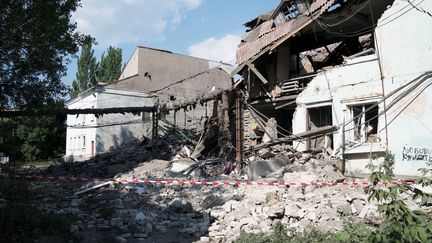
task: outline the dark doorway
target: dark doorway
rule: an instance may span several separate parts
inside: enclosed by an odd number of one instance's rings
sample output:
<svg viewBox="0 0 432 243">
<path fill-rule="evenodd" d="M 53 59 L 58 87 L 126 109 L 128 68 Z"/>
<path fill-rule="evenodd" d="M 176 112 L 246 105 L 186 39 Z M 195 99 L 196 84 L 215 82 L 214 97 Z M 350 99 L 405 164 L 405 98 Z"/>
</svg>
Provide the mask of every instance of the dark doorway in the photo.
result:
<svg viewBox="0 0 432 243">
<path fill-rule="evenodd" d="M 308 130 L 313 130 L 317 128 L 333 125 L 332 118 L 332 106 L 321 106 L 323 107 L 311 108 L 308 109 Z M 333 149 L 333 135 L 332 134 L 324 136 L 310 139 L 308 142 L 308 150 L 314 150 L 324 148 L 329 148 Z"/>
</svg>

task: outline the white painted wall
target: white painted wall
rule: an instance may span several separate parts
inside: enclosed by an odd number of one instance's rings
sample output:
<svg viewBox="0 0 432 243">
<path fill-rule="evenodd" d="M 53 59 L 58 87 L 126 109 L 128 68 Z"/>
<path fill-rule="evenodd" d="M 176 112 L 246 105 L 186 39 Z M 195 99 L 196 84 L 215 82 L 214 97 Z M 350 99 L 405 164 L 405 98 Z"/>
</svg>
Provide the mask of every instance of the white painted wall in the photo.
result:
<svg viewBox="0 0 432 243">
<path fill-rule="evenodd" d="M 407 1 L 396 0 L 392 7 L 385 12 L 378 24 L 376 34 L 382 61 L 387 94 L 396 88 L 428 71 L 432 71 L 432 18 L 426 14 L 411 8 Z M 414 90 L 393 108 L 388 111 L 389 150 L 395 154 L 395 173 L 402 175 L 418 175 L 418 169 L 426 167 L 426 161 L 432 161 L 432 79 L 428 78 L 418 89 Z M 432 1 L 418 1 L 411 1 L 419 8 L 432 12 Z M 405 13 L 397 18 L 401 13 Z"/>
<path fill-rule="evenodd" d="M 136 138 L 140 139 L 144 136 L 151 135 L 151 115 L 149 114 L 149 119 L 147 122 L 143 123 L 141 114 L 136 116 L 130 113 L 126 113 L 124 114 L 110 114 L 99 117 L 98 122 L 99 127 L 96 134 L 96 153 L 102 153 L 108 151 L 111 147 L 115 148 Z M 97 103 L 98 108 L 132 107 L 147 106 L 153 106 L 153 99 L 146 94 L 138 92 L 124 91 L 109 89 L 102 89 L 98 96 Z M 108 126 L 103 126 L 112 124 L 120 124 L 122 125 Z M 123 124 L 131 122 L 135 124 Z"/>
<path fill-rule="evenodd" d="M 68 115 L 67 118 L 66 145 L 66 156 L 67 158 L 71 157 L 75 160 L 84 160 L 90 158 L 92 154 L 92 141 L 96 141 L 96 128 L 85 128 L 91 126 L 97 126 L 97 118 L 93 115 L 87 114 L 78 116 L 74 115 Z M 97 108 L 96 101 L 96 97 L 97 97 L 93 91 L 89 91 L 76 98 L 69 104 L 66 105 L 70 109 L 74 109 Z"/>
<path fill-rule="evenodd" d="M 411 8 L 406 1 L 396 0 L 392 7 L 387 10 L 381 18 L 376 29 L 376 40 L 378 45 L 384 78 L 385 94 L 388 94 L 427 71 L 432 71 L 432 19 L 425 14 Z M 333 108 L 333 124 L 340 126 L 352 117 L 348 109 L 349 105 L 379 100 L 382 96 L 381 75 L 376 54 L 347 61 L 343 66 L 333 67 L 320 73 L 299 96 L 297 100 L 297 107 L 293 120 L 293 133 L 299 133 L 307 130 L 307 107 L 315 107 L 331 103 Z M 428 79 L 423 84 L 386 112 L 389 125 L 388 130 L 389 143 L 388 148 L 395 156 L 395 174 L 402 176 L 412 176 L 419 175 L 417 169 L 426 167 L 426 161 L 432 161 L 432 86 L 432 79 Z M 386 148 L 386 142 L 385 116 L 381 115 L 378 122 L 380 143 L 365 143 L 358 146 L 345 148 L 346 167 L 347 173 L 358 174 L 367 173 L 366 164 L 370 162 L 370 154 L 382 156 Z M 340 156 L 342 143 L 342 126 L 334 136 L 334 155 Z M 432 11 L 432 1 L 413 1 L 420 7 L 428 11 Z M 346 140 L 352 139 L 353 133 L 349 129 L 353 126 L 349 124 L 345 127 L 347 131 Z M 304 143 L 293 144 L 301 150 L 307 149 Z M 379 112 L 383 111 L 384 106 L 382 102 L 379 106 Z M 388 106 L 394 97 L 385 100 Z"/>
<path fill-rule="evenodd" d="M 115 148 L 136 138 L 141 138 L 151 130 L 151 122 L 147 123 L 142 123 L 142 115 L 135 116 L 129 113 L 123 114 L 108 114 L 97 118 L 93 115 L 68 115 L 67 120 L 66 157 L 77 161 L 89 159 L 92 155 L 92 151 L 94 151 L 94 155 L 108 151 L 111 148 Z M 124 91 L 109 89 L 102 87 L 98 87 L 80 95 L 80 96 L 68 102 L 66 106 L 70 109 L 99 108 L 129 107 L 146 106 L 153 106 L 153 99 L 146 94 L 138 92 Z M 94 148 L 92 148 L 92 142 L 94 142 Z M 147 116 L 151 119 L 151 115 Z M 135 124 L 127 124 L 131 122 Z"/>
</svg>

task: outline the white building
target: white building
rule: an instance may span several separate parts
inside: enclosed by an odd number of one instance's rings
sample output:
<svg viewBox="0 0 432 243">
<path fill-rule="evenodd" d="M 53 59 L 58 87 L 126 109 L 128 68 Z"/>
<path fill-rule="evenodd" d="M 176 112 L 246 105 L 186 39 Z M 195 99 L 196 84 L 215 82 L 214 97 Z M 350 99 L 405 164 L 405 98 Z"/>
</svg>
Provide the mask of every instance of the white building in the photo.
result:
<svg viewBox="0 0 432 243">
<path fill-rule="evenodd" d="M 297 98 L 297 106 L 293 121 L 293 132 L 298 133 L 308 130 L 305 121 L 314 110 L 329 110 L 333 123 L 327 125 L 338 125 L 340 129 L 333 136 L 334 155 L 346 158 L 346 172 L 350 175 L 360 175 L 368 172 L 366 165 L 377 157 L 381 161 L 387 149 L 395 156 L 395 163 L 394 174 L 404 176 L 414 176 L 419 174 L 418 169 L 427 167 L 427 162 L 432 162 L 432 88 L 429 87 L 432 81 L 432 31 L 432 18 L 413 9 L 404 12 L 408 3 L 404 1 L 395 1 L 391 7 L 382 14 L 375 30 L 376 47 L 378 51 L 373 54 L 349 59 L 343 65 L 330 68 L 321 72 L 312 80 L 308 86 Z M 432 2 L 428 1 L 418 5 L 425 9 L 432 10 Z M 299 149 L 306 149 L 305 144 L 298 144 Z"/>
<path fill-rule="evenodd" d="M 387 151 L 395 155 L 394 174 L 403 177 L 419 176 L 418 168 L 426 168 L 432 160 L 432 34 L 432 19 L 428 13 L 432 12 L 432 1 L 378 0 L 340 1 L 328 0 L 320 1 L 304 0 L 282 1 L 274 11 L 257 17 L 246 24 L 250 29 L 237 50 L 238 67 L 236 72 L 243 75 L 248 96 L 254 99 L 251 105 L 269 118 L 275 118 L 279 130 L 274 129 L 283 138 L 281 128 L 294 134 L 306 134 L 318 128 L 333 127 L 334 131 L 317 138 L 305 139 L 301 142 L 294 142 L 293 147 L 301 151 L 326 151 L 332 156 L 345 159 L 345 174 L 352 176 L 362 176 L 370 171 L 365 167 L 368 163 L 382 161 Z"/>
<path fill-rule="evenodd" d="M 82 93 L 77 97 L 65 103 L 69 109 L 104 108 L 153 106 L 157 98 L 161 103 L 197 97 L 208 92 L 213 88 L 228 89 L 231 85 L 231 78 L 229 71 L 231 67 L 227 64 L 179 54 L 168 51 L 138 46 L 124 69 L 119 81 L 109 84 L 92 88 Z M 151 113 L 146 113 L 140 117 L 130 114 L 110 114 L 97 118 L 93 115 L 81 115 L 77 116 L 69 115 L 67 119 L 67 131 L 66 156 L 79 160 L 85 160 L 94 155 L 108 151 L 111 147 L 115 148 L 135 138 L 149 137 L 151 133 Z M 178 126 L 193 128 L 203 124 L 208 113 L 214 108 L 210 105 L 198 106 L 191 110 L 186 109 L 168 114 L 163 114 L 164 120 L 173 123 Z"/>
<path fill-rule="evenodd" d="M 151 113 L 145 113 L 137 116 L 130 113 L 124 114 L 110 114 L 97 117 L 91 114 L 83 115 L 67 115 L 67 122 L 66 147 L 66 157 L 75 160 L 86 160 L 97 154 L 105 152 L 111 148 L 115 148 L 136 138 L 139 139 L 151 132 Z M 84 92 L 67 102 L 66 106 L 70 109 L 103 108 L 153 106 L 153 101 L 151 97 L 146 94 L 141 92 L 125 91 L 106 88 L 105 86 L 96 86 Z"/>
</svg>

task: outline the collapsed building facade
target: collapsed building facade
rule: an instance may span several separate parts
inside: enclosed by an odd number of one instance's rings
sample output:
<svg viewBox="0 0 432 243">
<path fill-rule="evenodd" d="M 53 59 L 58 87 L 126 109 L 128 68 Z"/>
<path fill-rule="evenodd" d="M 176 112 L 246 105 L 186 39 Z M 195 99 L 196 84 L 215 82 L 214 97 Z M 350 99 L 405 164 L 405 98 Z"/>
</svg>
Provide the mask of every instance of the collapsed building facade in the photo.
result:
<svg viewBox="0 0 432 243">
<path fill-rule="evenodd" d="M 235 86 L 239 92 L 243 93 L 244 103 L 242 114 L 242 134 L 237 133 L 237 142 L 244 139 L 244 143 L 236 143 L 237 151 L 246 151 L 269 144 L 287 142 L 300 151 L 318 151 L 344 160 L 345 175 L 358 176 L 368 172 L 366 165 L 370 162 L 378 162 L 383 160 L 387 151 L 395 155 L 394 171 L 397 176 L 417 176 L 419 168 L 427 167 L 427 162 L 432 162 L 432 89 L 430 88 L 432 63 L 432 19 L 426 11 L 432 11 L 432 2 L 426 1 L 383 0 L 378 1 L 356 0 L 283 0 L 275 10 L 259 16 L 245 24 L 248 29 L 237 50 L 237 68 L 233 73 L 242 76 Z"/>
<path fill-rule="evenodd" d="M 155 129 L 157 135 L 158 119 L 167 124 L 181 128 L 194 129 L 198 130 L 202 128 L 207 118 L 213 115 L 214 102 L 204 102 L 198 105 L 194 98 L 199 97 L 205 99 L 205 95 L 212 92 L 219 96 L 221 90 L 229 89 L 232 84 L 231 74 L 232 68 L 229 64 L 183 55 L 164 50 L 138 46 L 122 72 L 119 80 L 111 84 L 101 83 L 80 94 L 66 103 L 67 109 L 94 109 L 139 107 L 148 108 L 163 107 L 158 109 L 157 115 L 152 112 L 143 112 L 139 114 L 124 113 L 110 114 L 101 116 L 89 115 L 67 115 L 66 157 L 75 160 L 86 160 L 98 154 L 104 153 L 137 139 L 154 137 Z"/>
</svg>

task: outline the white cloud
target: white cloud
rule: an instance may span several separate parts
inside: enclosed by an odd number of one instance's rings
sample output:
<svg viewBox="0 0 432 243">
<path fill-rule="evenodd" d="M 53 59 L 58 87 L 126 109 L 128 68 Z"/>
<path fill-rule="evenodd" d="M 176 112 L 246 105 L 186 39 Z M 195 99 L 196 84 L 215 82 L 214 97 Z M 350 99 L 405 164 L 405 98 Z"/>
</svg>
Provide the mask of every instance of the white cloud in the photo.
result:
<svg viewBox="0 0 432 243">
<path fill-rule="evenodd" d="M 231 64 L 235 63 L 235 55 L 238 44 L 240 43 L 241 37 L 236 35 L 229 34 L 220 38 L 212 37 L 195 44 L 191 45 L 188 49 L 189 54 L 192 56 L 204 58 L 217 61 L 221 61 L 226 62 Z"/>
<path fill-rule="evenodd" d="M 124 43 L 133 43 L 138 44 L 144 42 L 164 40 L 164 31 L 170 27 L 174 28 L 184 19 L 186 12 L 199 7 L 203 0 L 103 0 L 84 0 L 82 5 L 72 17 L 77 22 L 78 30 L 85 34 L 89 34 L 96 38 L 99 48 L 104 48 L 110 45 L 116 45 Z"/>
</svg>

